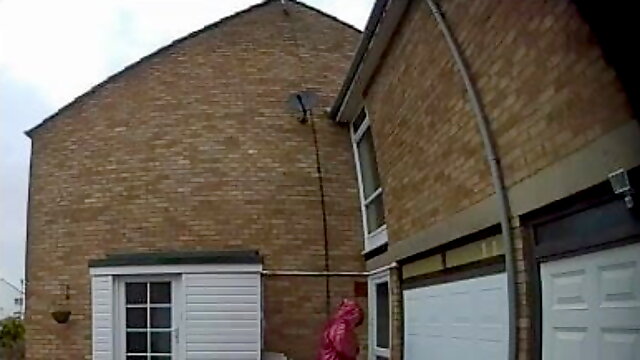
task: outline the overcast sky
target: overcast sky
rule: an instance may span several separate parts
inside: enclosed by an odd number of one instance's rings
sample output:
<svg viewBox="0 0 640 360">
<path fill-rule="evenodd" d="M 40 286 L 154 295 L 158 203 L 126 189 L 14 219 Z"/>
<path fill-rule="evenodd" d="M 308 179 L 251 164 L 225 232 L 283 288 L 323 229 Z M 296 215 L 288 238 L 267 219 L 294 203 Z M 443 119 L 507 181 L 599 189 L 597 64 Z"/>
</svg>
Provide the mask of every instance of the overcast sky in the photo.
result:
<svg viewBox="0 0 640 360">
<path fill-rule="evenodd" d="M 23 133 L 46 117 L 111 74 L 173 40 L 258 2 L 254 0 L 94 0 L 90 1 L 58 0 L 0 0 L 0 276 L 17 285 L 23 276 L 30 141 Z M 307 4 L 314 6 L 362 29 L 374 0 L 306 0 Z"/>
</svg>

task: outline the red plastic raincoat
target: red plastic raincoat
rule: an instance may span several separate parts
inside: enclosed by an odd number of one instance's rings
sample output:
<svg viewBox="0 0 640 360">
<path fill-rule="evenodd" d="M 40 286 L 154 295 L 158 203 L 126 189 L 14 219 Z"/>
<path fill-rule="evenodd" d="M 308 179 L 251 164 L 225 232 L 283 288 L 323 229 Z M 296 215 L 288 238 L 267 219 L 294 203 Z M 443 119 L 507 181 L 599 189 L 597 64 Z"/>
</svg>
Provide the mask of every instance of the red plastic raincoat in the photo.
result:
<svg viewBox="0 0 640 360">
<path fill-rule="evenodd" d="M 321 341 L 320 349 L 317 360 L 355 360 L 359 352 L 357 337 L 354 329 L 362 323 L 364 314 L 360 306 L 354 300 L 344 299 L 341 304 L 337 312 L 327 324 L 324 329 Z"/>
</svg>

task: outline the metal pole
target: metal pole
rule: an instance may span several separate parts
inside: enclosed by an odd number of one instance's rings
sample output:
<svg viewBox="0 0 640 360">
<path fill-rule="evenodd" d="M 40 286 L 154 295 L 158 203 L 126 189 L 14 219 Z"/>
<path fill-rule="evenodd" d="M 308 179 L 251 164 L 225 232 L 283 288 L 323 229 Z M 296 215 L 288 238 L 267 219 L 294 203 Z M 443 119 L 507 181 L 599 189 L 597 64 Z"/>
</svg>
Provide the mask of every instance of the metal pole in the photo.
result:
<svg viewBox="0 0 640 360">
<path fill-rule="evenodd" d="M 517 296 L 516 273 L 513 251 L 513 242 L 510 223 L 510 209 L 508 196 L 506 191 L 502 172 L 492 139 L 489 123 L 478 93 L 471 79 L 467 65 L 462 56 L 459 46 L 452 33 L 439 7 L 434 0 L 425 0 L 439 27 L 449 48 L 457 69 L 464 83 L 471 108 L 474 114 L 483 144 L 486 158 L 489 165 L 492 180 L 498 202 L 500 222 L 505 254 L 505 266 L 507 277 L 508 307 L 508 327 L 509 331 L 508 340 L 508 360 L 515 360 L 517 355 Z"/>
</svg>

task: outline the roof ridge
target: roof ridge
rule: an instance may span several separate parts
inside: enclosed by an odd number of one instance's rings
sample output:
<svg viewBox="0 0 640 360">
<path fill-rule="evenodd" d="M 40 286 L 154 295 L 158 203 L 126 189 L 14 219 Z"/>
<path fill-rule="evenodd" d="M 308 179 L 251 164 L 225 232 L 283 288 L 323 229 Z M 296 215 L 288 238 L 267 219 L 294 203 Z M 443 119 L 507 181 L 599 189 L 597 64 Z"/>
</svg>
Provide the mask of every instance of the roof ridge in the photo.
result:
<svg viewBox="0 0 640 360">
<path fill-rule="evenodd" d="M 231 20 L 275 1 L 287 1 L 301 6 L 329 18 L 350 29 L 360 33 L 361 31 L 355 27 L 321 10 L 311 6 L 299 0 L 264 0 L 231 14 L 203 27 L 178 38 L 131 63 L 107 77 L 58 109 L 50 115 L 44 118 L 40 123 L 25 131 L 25 134 L 30 138 L 34 132 L 65 111 L 69 109 L 83 99 L 88 96 L 95 93 L 107 84 L 155 56 L 160 54 L 175 46 L 221 25 Z"/>
</svg>

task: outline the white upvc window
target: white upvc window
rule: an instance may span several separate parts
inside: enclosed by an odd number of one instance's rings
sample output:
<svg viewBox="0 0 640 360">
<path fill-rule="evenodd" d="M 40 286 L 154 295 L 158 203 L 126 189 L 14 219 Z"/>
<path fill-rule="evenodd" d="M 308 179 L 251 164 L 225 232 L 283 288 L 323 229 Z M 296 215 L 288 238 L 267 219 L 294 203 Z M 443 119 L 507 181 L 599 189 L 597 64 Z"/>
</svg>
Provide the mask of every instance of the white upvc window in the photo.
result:
<svg viewBox="0 0 640 360">
<path fill-rule="evenodd" d="M 385 271 L 374 275 L 368 279 L 368 312 L 369 316 L 368 323 L 369 358 L 372 360 L 382 360 L 390 358 L 391 340 L 391 303 L 390 280 L 389 272 Z"/>
<path fill-rule="evenodd" d="M 355 119 L 351 124 L 351 135 L 356 167 L 359 189 L 362 219 L 365 238 L 365 251 L 373 249 L 387 242 L 387 235 L 382 190 L 377 164 L 374 144 L 369 121 L 367 114 L 364 107 Z"/>
</svg>

